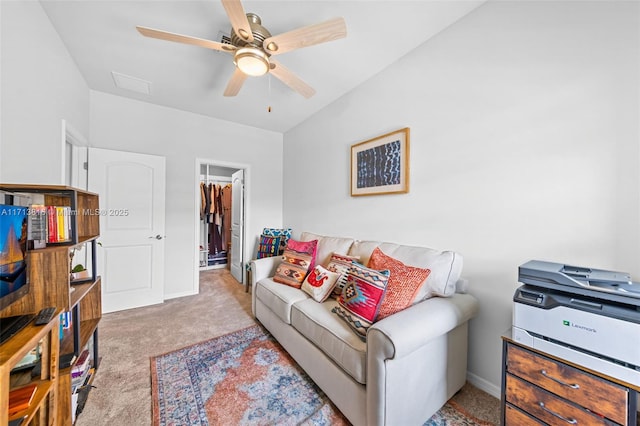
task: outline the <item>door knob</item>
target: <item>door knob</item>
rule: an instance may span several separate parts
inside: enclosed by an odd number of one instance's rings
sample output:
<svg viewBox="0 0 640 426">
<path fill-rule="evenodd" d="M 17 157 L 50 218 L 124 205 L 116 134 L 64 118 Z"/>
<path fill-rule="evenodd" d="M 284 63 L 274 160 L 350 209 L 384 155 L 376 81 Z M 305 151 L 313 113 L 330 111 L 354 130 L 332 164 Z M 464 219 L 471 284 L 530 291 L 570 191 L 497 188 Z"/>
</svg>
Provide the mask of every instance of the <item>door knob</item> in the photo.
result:
<svg viewBox="0 0 640 426">
<path fill-rule="evenodd" d="M 151 239 L 154 238 L 158 240 L 161 240 L 167 236 L 162 236 L 159 234 L 155 235 L 157 236 L 153 236 L 147 237 Z"/>
</svg>

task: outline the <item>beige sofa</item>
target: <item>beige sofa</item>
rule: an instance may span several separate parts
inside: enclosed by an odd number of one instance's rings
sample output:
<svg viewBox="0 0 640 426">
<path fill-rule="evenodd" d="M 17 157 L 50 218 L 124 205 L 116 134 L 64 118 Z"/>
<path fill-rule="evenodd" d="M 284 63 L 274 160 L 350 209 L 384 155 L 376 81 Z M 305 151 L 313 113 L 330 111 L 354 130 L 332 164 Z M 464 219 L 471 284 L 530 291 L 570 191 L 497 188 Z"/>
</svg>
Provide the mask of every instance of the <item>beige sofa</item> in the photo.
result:
<svg viewBox="0 0 640 426">
<path fill-rule="evenodd" d="M 460 279 L 463 258 L 455 252 L 371 241 L 359 241 L 349 238 L 328 237 L 304 232 L 299 239 L 305 241 L 318 239 L 317 262 L 326 265 L 333 252 L 358 256 L 365 266 L 375 247 L 408 265 L 432 269 L 427 281 L 430 297 L 377 322 L 368 330 L 366 341 L 362 341 L 345 322 L 330 311 L 338 303 L 332 298 L 320 304 L 299 289 L 276 283 L 271 279 L 282 257 L 267 258 L 251 261 L 252 309 L 255 316 L 291 355 L 348 419 L 353 425 L 421 425 L 464 385 L 466 378 L 468 321 L 475 316 L 478 306 L 476 299 L 465 293 L 466 282 Z"/>
</svg>

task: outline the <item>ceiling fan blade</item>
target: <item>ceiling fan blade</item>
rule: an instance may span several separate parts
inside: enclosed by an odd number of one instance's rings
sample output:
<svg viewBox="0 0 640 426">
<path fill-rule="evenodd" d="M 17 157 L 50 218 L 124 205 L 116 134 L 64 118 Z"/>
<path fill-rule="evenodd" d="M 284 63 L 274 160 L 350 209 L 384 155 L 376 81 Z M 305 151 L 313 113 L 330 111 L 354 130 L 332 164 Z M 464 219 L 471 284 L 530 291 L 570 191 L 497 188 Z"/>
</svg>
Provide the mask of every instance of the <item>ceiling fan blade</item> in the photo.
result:
<svg viewBox="0 0 640 426">
<path fill-rule="evenodd" d="M 221 0 L 224 8 L 229 18 L 233 29 L 237 35 L 247 42 L 251 42 L 254 40 L 251 28 L 243 7 L 240 0 Z"/>
<path fill-rule="evenodd" d="M 292 89 L 300 94 L 307 99 L 311 97 L 315 94 L 315 90 L 289 70 L 278 62 L 271 60 L 271 63 L 273 67 L 269 72 Z"/>
<path fill-rule="evenodd" d="M 338 39 L 346 37 L 347 33 L 346 28 L 346 24 L 343 18 L 335 18 L 325 22 L 303 27 L 265 39 L 263 43 L 263 48 L 269 53 L 273 55 L 284 53 L 300 48 L 306 47 Z"/>
<path fill-rule="evenodd" d="M 236 47 L 232 45 L 195 37 L 178 34 L 150 28 L 140 26 L 136 26 L 137 29 L 143 36 L 164 40 L 193 45 L 210 49 L 228 52 L 236 50 Z"/>
<path fill-rule="evenodd" d="M 248 76 L 237 68 L 235 68 L 234 72 L 224 92 L 224 96 L 228 97 L 235 96 L 238 94 L 243 84 L 247 77 Z"/>
</svg>

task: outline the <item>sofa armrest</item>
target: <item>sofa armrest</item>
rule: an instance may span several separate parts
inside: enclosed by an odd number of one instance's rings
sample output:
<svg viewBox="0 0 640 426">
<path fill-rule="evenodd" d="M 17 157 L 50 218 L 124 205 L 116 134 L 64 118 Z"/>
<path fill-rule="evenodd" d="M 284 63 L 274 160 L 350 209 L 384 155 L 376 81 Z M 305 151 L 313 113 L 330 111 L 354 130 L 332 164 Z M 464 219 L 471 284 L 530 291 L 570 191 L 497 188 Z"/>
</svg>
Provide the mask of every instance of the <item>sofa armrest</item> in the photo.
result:
<svg viewBox="0 0 640 426">
<path fill-rule="evenodd" d="M 250 261 L 251 279 L 251 283 L 252 289 L 257 282 L 264 278 L 271 277 L 275 274 L 276 269 L 282 260 L 282 256 L 273 256 L 275 257 L 270 257 L 258 259 L 254 259 Z"/>
<path fill-rule="evenodd" d="M 421 424 L 462 387 L 466 378 L 467 362 L 467 339 L 468 321 L 478 312 L 478 302 L 472 295 L 457 293 L 448 298 L 433 297 L 381 320 L 369 328 L 367 335 L 367 425 L 383 425 L 398 424 L 397 419 L 403 419 L 403 424 Z"/>
<path fill-rule="evenodd" d="M 254 259 L 250 261 L 251 281 L 252 312 L 255 317 L 255 311 L 256 285 L 260 280 L 274 276 L 277 268 L 282 260 L 282 256 L 273 256 L 275 257 L 270 257 L 258 259 Z"/>
<path fill-rule="evenodd" d="M 384 359 L 404 357 L 433 339 L 445 334 L 474 317 L 478 310 L 478 302 L 474 297 L 468 294 L 460 294 L 456 293 L 448 298 L 432 297 L 375 323 L 369 330 L 367 334 L 367 349 L 368 355 Z"/>
</svg>

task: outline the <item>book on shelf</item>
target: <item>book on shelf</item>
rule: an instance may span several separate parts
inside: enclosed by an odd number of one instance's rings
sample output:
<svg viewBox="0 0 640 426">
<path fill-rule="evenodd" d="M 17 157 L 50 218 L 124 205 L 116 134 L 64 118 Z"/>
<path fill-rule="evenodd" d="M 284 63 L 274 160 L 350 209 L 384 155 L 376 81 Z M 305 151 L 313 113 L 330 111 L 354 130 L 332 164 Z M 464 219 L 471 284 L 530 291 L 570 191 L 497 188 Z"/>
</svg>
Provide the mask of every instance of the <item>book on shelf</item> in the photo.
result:
<svg viewBox="0 0 640 426">
<path fill-rule="evenodd" d="M 88 349 L 84 349 L 80 355 L 76 363 L 72 368 L 71 373 L 72 378 L 78 377 L 82 375 L 89 369 L 90 365 L 90 353 Z"/>
<path fill-rule="evenodd" d="M 59 340 L 63 340 L 65 336 L 65 330 L 67 330 L 71 328 L 73 321 L 73 317 L 71 312 L 70 311 L 66 311 L 59 314 Z"/>
<path fill-rule="evenodd" d="M 52 243 L 71 241 L 71 208 L 67 206 L 46 206 L 47 220 L 47 242 Z"/>
<path fill-rule="evenodd" d="M 56 211 L 54 206 L 47 206 L 47 241 L 50 243 L 57 242 L 57 221 L 55 215 L 55 211 Z"/>
<path fill-rule="evenodd" d="M 60 314 L 60 322 L 62 326 L 65 330 L 70 328 L 72 325 L 72 314 L 70 311 L 66 311 Z"/>
<path fill-rule="evenodd" d="M 57 241 L 65 241 L 66 239 L 66 232 L 65 221 L 64 208 L 62 207 L 56 207 L 57 230 Z"/>
<path fill-rule="evenodd" d="M 9 396 L 9 417 L 28 408 L 32 401 L 37 389 L 37 384 L 29 384 L 29 385 L 19 388 L 10 391 Z"/>
<path fill-rule="evenodd" d="M 34 204 L 30 206 L 30 210 L 28 228 L 28 239 L 33 248 L 37 249 L 46 247 L 47 237 L 47 213 L 46 206 L 38 204 Z"/>
<path fill-rule="evenodd" d="M 95 369 L 92 368 L 91 355 L 89 349 L 84 349 L 78 358 L 77 362 L 74 365 L 71 370 L 72 392 L 74 392 L 79 388 L 85 385 L 88 381 L 92 375 L 91 371 Z"/>
<path fill-rule="evenodd" d="M 76 392 L 77 389 L 83 386 L 86 381 L 89 374 L 89 369 L 85 371 L 81 374 L 83 375 L 72 378 L 71 386 L 72 390 L 72 392 Z"/>
</svg>

